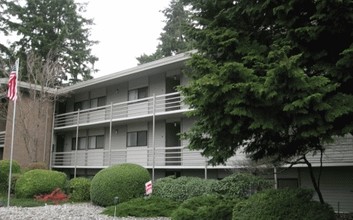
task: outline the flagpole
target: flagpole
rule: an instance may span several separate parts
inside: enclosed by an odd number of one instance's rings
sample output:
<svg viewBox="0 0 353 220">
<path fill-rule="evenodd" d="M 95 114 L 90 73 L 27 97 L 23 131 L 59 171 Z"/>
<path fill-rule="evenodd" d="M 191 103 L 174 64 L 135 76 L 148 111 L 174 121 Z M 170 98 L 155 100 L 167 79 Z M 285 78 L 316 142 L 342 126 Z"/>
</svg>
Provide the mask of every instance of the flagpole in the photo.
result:
<svg viewBox="0 0 353 220">
<path fill-rule="evenodd" d="M 8 182 L 8 190 L 7 207 L 11 206 L 10 205 L 11 185 L 12 177 L 12 171 L 13 153 L 14 137 L 15 129 L 15 125 L 16 107 L 17 99 L 15 99 L 14 102 L 13 112 L 12 127 L 11 147 L 10 150 L 10 164 Z M 15 67 L 16 73 L 16 94 L 17 92 L 17 88 L 19 64 L 19 59 L 17 59 L 15 65 L 17 66 Z M 17 94 L 14 95 L 17 96 Z"/>
</svg>

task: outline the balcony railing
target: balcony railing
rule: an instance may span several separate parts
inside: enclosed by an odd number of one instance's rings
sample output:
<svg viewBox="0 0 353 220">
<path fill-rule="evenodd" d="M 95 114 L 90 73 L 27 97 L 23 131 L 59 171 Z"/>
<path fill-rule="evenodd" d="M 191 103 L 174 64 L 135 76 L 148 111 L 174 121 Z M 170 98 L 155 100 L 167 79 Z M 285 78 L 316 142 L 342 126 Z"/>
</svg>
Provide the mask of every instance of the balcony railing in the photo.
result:
<svg viewBox="0 0 353 220">
<path fill-rule="evenodd" d="M 3 147 L 4 147 L 5 139 L 5 131 L 1 131 L 3 132 L 0 132 L 0 148 Z"/>
<path fill-rule="evenodd" d="M 72 127 L 72 126 L 96 123 L 101 123 L 113 121 L 126 120 L 132 118 L 138 118 L 152 116 L 154 113 L 156 116 L 169 113 L 173 111 L 187 111 L 188 107 L 182 103 L 182 98 L 179 92 L 176 92 L 157 96 L 145 98 L 126 102 L 116 103 L 110 105 L 82 110 L 67 113 L 56 115 L 55 120 L 55 128 Z"/>
<path fill-rule="evenodd" d="M 52 167 L 76 168 L 101 168 L 116 164 L 129 163 L 133 163 L 138 164 L 147 168 L 153 168 L 151 167 L 160 168 L 176 167 L 185 168 L 200 168 L 202 169 L 208 166 L 212 167 L 207 164 L 208 160 L 201 155 L 201 151 L 192 151 L 185 147 L 158 147 L 154 149 L 147 147 L 131 147 L 133 148 L 122 149 L 102 150 L 104 149 L 88 150 L 82 150 L 66 152 L 53 152 L 53 160 Z M 244 159 L 245 155 L 239 155 L 230 159 L 229 162 L 228 167 L 233 166 L 233 161 L 236 160 Z M 221 166 L 226 168 L 227 166 Z"/>
</svg>

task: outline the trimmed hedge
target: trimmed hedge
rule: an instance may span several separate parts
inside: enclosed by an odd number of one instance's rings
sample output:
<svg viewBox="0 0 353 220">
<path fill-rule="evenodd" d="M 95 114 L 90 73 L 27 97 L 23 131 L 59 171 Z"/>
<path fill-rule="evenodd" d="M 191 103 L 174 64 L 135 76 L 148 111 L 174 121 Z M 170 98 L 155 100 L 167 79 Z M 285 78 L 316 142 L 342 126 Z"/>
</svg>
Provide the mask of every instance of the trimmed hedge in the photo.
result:
<svg viewBox="0 0 353 220">
<path fill-rule="evenodd" d="M 71 200 L 77 202 L 85 201 L 89 201 L 90 199 L 90 190 L 91 182 L 89 179 L 81 177 L 77 177 L 79 178 L 74 178 L 69 181 L 69 185 L 70 197 Z"/>
<path fill-rule="evenodd" d="M 273 182 L 250 174 L 244 173 L 236 173 L 226 177 L 220 181 L 214 182 L 211 187 L 212 188 L 212 192 L 216 193 L 225 197 L 234 198 L 247 198 L 253 194 L 262 190 L 269 189 L 273 187 Z"/>
<path fill-rule="evenodd" d="M 150 177 L 149 173 L 146 169 L 139 165 L 126 163 L 127 164 L 116 165 L 106 168 L 98 172 L 94 177 L 91 182 L 91 186 L 90 191 L 91 199 L 93 203 L 101 206 L 108 206 L 114 204 L 114 197 L 119 197 L 120 202 L 124 202 L 129 200 L 133 198 L 142 197 L 145 192 L 145 183 L 149 181 Z"/>
<path fill-rule="evenodd" d="M 16 183 L 15 191 L 16 197 L 23 198 L 30 198 L 36 195 L 51 193 L 54 189 L 59 188 L 63 189 L 67 180 L 66 174 L 58 171 L 46 170 L 39 169 L 37 170 L 32 170 L 25 173 L 19 177 Z"/>
<path fill-rule="evenodd" d="M 304 220 L 335 220 L 335 215 L 333 209 L 328 204 L 323 205 L 316 201 L 312 201 L 313 191 L 306 189 L 292 189 L 274 190 L 272 189 L 255 194 L 248 199 L 236 205 L 233 212 L 233 220 L 246 220 L 250 219 L 265 220 L 276 220 L 280 219 L 295 220 L 299 219 Z"/>
<path fill-rule="evenodd" d="M 179 208 L 175 210 L 172 214 L 172 220 L 192 220 L 197 219 L 218 220 L 220 219 L 225 220 L 231 220 L 232 216 L 233 208 L 240 200 L 227 199 L 219 196 L 213 195 L 204 195 L 202 196 L 194 197 L 187 200 L 182 203 Z"/>
<path fill-rule="evenodd" d="M 153 194 L 159 197 L 171 199 L 175 201 L 184 201 L 187 199 L 205 194 L 209 194 L 211 191 L 211 185 L 218 180 L 207 180 L 196 177 L 180 177 L 178 178 L 168 177 L 157 179 L 153 187 Z"/>
<path fill-rule="evenodd" d="M 4 192 L 8 190 L 8 181 L 10 166 L 10 161 L 8 160 L 0 160 L 0 192 Z M 21 168 L 19 164 L 15 161 L 13 159 L 12 164 L 12 174 L 17 174 L 21 172 Z"/>
<path fill-rule="evenodd" d="M 126 217 L 130 216 L 139 217 L 170 217 L 173 211 L 178 207 L 179 203 L 171 200 L 153 196 L 149 198 L 136 198 L 118 205 L 116 211 L 116 216 L 121 217 Z M 114 216 L 115 206 L 110 206 L 105 209 L 102 213 L 110 216 Z"/>
</svg>

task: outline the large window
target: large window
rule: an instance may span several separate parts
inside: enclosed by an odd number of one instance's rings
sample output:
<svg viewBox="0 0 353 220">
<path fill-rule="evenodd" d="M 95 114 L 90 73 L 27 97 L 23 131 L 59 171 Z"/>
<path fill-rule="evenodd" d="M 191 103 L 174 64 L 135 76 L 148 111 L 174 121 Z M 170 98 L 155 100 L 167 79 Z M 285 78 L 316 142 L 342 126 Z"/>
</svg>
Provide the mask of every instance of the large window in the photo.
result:
<svg viewBox="0 0 353 220">
<path fill-rule="evenodd" d="M 148 92 L 146 91 L 148 91 L 147 87 L 142 87 L 144 88 L 140 88 L 131 90 L 128 91 L 128 101 L 136 100 L 140 99 L 145 98 L 148 96 Z"/>
<path fill-rule="evenodd" d="M 105 142 L 104 141 L 104 135 L 100 135 L 98 136 L 80 137 L 78 139 L 78 150 L 95 149 L 103 149 L 104 147 Z M 76 148 L 76 137 L 72 138 L 72 150 L 75 150 Z"/>
<path fill-rule="evenodd" d="M 74 111 L 77 111 L 78 109 L 82 110 L 92 108 L 98 107 L 106 105 L 106 97 L 97 97 L 99 98 L 95 98 L 88 100 L 81 101 L 79 102 L 75 102 L 74 105 Z"/>
<path fill-rule="evenodd" d="M 134 132 L 128 132 L 127 135 L 127 147 L 145 146 L 147 146 L 147 131 L 136 131 Z"/>
</svg>

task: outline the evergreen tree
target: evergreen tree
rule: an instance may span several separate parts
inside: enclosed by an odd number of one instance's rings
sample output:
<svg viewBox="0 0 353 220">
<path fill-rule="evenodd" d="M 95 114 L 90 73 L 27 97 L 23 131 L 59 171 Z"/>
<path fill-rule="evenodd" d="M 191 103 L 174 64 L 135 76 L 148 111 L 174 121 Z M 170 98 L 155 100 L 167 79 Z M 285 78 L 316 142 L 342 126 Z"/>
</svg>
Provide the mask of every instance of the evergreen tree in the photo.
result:
<svg viewBox="0 0 353 220">
<path fill-rule="evenodd" d="M 183 52 L 187 51 L 192 49 L 192 40 L 188 39 L 185 34 L 188 26 L 190 26 L 189 19 L 190 11 L 186 10 L 182 1 L 178 0 L 172 0 L 168 8 L 162 11 L 166 18 L 165 25 L 159 39 L 160 43 L 153 54 L 149 55 L 144 54 L 137 58 L 136 58 L 139 62 L 141 64 L 153 61 L 165 57 L 174 55 Z"/>
<path fill-rule="evenodd" d="M 92 55 L 90 47 L 97 42 L 89 40 L 90 32 L 89 26 L 93 24 L 92 20 L 82 17 L 79 13 L 85 10 L 85 4 L 77 4 L 72 0 L 59 1 L 49 0 L 27 0 L 23 1 L 5 0 L 1 0 L 1 10 L 2 15 L 0 29 L 5 34 L 12 34 L 16 33 L 20 38 L 13 42 L 10 47 L 2 47 L 2 52 L 8 54 L 10 50 L 15 51 L 22 62 L 21 68 L 25 68 L 21 71 L 24 81 L 27 77 L 25 67 L 27 54 L 34 53 L 40 56 L 45 60 L 49 56 L 63 66 L 63 72 L 71 76 L 70 80 L 73 83 L 92 78 L 91 74 L 94 63 L 98 59 Z"/>
<path fill-rule="evenodd" d="M 321 202 L 324 202 L 319 186 L 320 174 L 316 180 L 307 155 L 313 152 L 323 153 L 326 144 L 332 142 L 334 137 L 353 133 L 353 18 L 353 2 L 349 0 L 337 1 L 294 0 L 284 1 L 206 0 L 184 0 L 193 9 L 193 25 L 189 33 L 191 38 L 195 39 L 195 48 L 200 52 L 191 59 L 189 67 L 190 84 L 182 90 L 197 120 L 192 129 L 185 135 L 190 141 L 191 149 L 202 149 L 204 154 L 210 157 L 213 164 L 223 163 L 242 146 L 247 154 L 253 159 L 271 158 L 273 163 L 294 162 L 303 161 L 309 168 L 312 182 Z"/>
</svg>

